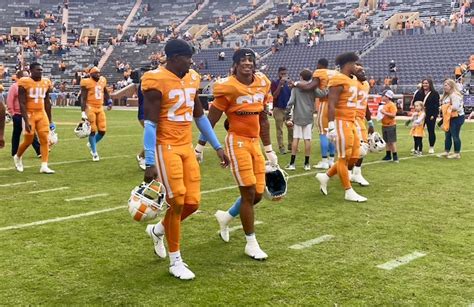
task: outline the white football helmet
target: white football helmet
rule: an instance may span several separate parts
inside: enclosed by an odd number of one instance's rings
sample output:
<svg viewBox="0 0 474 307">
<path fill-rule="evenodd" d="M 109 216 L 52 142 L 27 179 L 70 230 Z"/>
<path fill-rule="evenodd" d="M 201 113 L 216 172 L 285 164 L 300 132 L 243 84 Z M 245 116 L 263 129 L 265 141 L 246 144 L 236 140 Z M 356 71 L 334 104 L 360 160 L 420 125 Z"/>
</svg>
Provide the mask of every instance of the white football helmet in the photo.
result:
<svg viewBox="0 0 474 307">
<path fill-rule="evenodd" d="M 132 190 L 131 195 L 128 201 L 128 210 L 135 221 L 143 222 L 150 221 L 156 218 L 161 210 L 167 209 L 168 205 L 165 200 L 166 198 L 166 192 L 163 184 L 155 180 L 154 180 L 149 183 L 143 183 Z"/>
<path fill-rule="evenodd" d="M 11 120 L 13 120 L 11 115 L 7 112 L 5 115 L 5 123 L 7 124 L 11 122 L 13 121 Z"/>
<path fill-rule="evenodd" d="M 75 135 L 79 138 L 85 138 L 89 136 L 91 132 L 91 127 L 90 122 L 86 120 L 87 121 L 82 121 L 78 124 L 74 130 Z"/>
<path fill-rule="evenodd" d="M 372 152 L 379 152 L 385 149 L 386 144 L 385 142 L 378 132 L 374 132 L 374 133 L 369 135 L 368 141 L 369 145 L 369 151 Z"/>
<path fill-rule="evenodd" d="M 266 184 L 264 192 L 264 197 L 269 200 L 276 201 L 282 200 L 286 196 L 287 190 L 288 174 L 284 171 L 277 165 L 267 162 L 266 165 L 266 172 L 265 176 Z"/>
<path fill-rule="evenodd" d="M 364 140 L 360 140 L 360 158 L 364 158 L 369 152 L 369 145 L 368 143 L 363 141 Z"/>
<path fill-rule="evenodd" d="M 50 130 L 50 131 L 48 135 L 48 143 L 50 148 L 57 144 L 58 142 L 58 136 L 55 130 Z"/>
</svg>

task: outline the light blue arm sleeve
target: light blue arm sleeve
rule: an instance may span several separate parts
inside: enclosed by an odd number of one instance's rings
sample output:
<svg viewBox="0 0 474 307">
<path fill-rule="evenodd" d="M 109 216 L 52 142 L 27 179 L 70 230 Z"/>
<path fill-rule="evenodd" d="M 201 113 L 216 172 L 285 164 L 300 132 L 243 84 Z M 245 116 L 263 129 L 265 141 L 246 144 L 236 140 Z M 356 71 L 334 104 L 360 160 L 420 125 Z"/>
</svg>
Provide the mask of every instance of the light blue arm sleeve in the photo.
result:
<svg viewBox="0 0 474 307">
<path fill-rule="evenodd" d="M 146 165 L 155 165 L 155 160 L 156 140 L 156 130 L 157 124 L 151 121 L 145 119 L 144 124 L 144 147 L 145 161 Z"/>
<path fill-rule="evenodd" d="M 202 116 L 194 118 L 197 126 L 201 133 L 200 138 L 200 140 L 204 141 L 208 141 L 215 150 L 222 148 L 222 147 L 207 117 L 208 116 L 203 115 Z"/>
</svg>

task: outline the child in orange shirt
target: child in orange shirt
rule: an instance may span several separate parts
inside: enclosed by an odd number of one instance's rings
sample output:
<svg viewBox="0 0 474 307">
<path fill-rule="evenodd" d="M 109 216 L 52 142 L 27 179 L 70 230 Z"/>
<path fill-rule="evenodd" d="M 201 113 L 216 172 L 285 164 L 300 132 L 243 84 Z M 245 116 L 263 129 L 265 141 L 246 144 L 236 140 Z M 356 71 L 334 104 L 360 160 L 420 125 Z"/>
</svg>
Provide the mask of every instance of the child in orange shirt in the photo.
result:
<svg viewBox="0 0 474 307">
<path fill-rule="evenodd" d="M 421 156 L 422 154 L 422 140 L 424 136 L 424 124 L 425 114 L 423 105 L 423 101 L 417 101 L 414 103 L 415 111 L 411 119 L 412 127 L 410 131 L 410 135 L 413 136 L 414 142 L 414 155 Z"/>
<path fill-rule="evenodd" d="M 396 125 L 396 119 L 397 108 L 393 101 L 394 97 L 393 91 L 387 90 L 382 97 L 382 101 L 385 103 L 381 112 L 383 116 L 382 121 L 382 130 L 383 138 L 386 143 L 386 156 L 381 160 L 388 161 L 392 160 L 392 154 L 393 156 L 393 162 L 399 163 L 397 152 L 396 144 L 397 140 Z"/>
</svg>

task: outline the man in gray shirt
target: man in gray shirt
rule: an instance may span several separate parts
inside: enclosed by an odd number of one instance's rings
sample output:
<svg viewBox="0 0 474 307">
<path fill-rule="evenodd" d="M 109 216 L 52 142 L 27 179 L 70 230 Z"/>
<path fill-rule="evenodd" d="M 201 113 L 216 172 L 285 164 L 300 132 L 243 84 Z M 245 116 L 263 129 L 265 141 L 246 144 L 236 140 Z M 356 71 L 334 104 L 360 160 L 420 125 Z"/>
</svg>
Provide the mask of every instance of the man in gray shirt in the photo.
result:
<svg viewBox="0 0 474 307">
<path fill-rule="evenodd" d="M 305 155 L 304 170 L 308 171 L 312 169 L 309 163 L 309 159 L 311 152 L 311 145 L 313 122 L 313 114 L 315 110 L 315 101 L 316 95 L 315 91 L 305 91 L 295 87 L 291 90 L 291 95 L 286 109 L 287 117 L 287 126 L 293 126 L 293 131 L 292 152 L 290 164 L 285 168 L 288 170 L 295 170 L 295 160 L 299 142 L 299 139 L 303 139 L 305 143 Z M 311 82 L 312 75 L 311 71 L 305 69 L 300 72 L 300 83 L 307 83 Z"/>
</svg>

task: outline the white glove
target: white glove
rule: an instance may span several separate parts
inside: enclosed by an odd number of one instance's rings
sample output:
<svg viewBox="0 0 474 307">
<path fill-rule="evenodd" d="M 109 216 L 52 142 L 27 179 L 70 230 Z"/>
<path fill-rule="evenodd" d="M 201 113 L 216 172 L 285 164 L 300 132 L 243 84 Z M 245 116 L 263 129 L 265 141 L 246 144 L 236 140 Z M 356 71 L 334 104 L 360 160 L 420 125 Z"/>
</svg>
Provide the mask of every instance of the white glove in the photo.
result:
<svg viewBox="0 0 474 307">
<path fill-rule="evenodd" d="M 198 162 L 198 163 L 202 163 L 204 159 L 203 152 L 205 146 L 202 145 L 198 143 L 195 148 L 194 150 L 195 152 L 196 158 Z"/>
<path fill-rule="evenodd" d="M 85 111 L 82 111 L 81 116 L 83 121 L 84 119 L 84 121 L 88 120 L 88 117 Z"/>
<path fill-rule="evenodd" d="M 264 147 L 265 151 L 265 155 L 267 159 L 270 163 L 271 165 L 276 166 L 278 165 L 278 158 L 275 152 L 273 151 L 272 146 L 273 145 L 268 145 Z"/>
<path fill-rule="evenodd" d="M 334 121 L 332 121 L 328 123 L 327 136 L 328 140 L 331 142 L 335 143 L 337 138 L 337 133 L 335 128 L 335 124 Z"/>
</svg>

